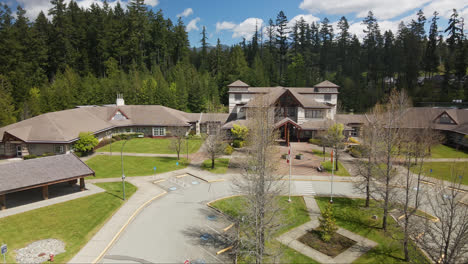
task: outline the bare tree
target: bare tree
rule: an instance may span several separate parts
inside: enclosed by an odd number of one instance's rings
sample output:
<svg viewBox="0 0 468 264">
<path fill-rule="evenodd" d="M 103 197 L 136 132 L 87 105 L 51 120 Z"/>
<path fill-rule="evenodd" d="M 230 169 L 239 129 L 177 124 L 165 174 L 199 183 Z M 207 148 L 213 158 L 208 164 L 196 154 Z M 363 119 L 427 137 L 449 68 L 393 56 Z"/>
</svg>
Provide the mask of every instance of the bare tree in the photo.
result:
<svg viewBox="0 0 468 264">
<path fill-rule="evenodd" d="M 283 176 L 277 174 L 277 165 L 279 162 L 279 152 L 276 145 L 278 135 L 274 125 L 275 110 L 268 104 L 266 98 L 257 98 L 255 107 L 249 109 L 248 115 L 249 117 L 248 122 L 249 134 L 247 138 L 247 157 L 244 162 L 242 176 L 235 180 L 234 184 L 238 192 L 246 197 L 246 213 L 244 216 L 244 220 L 240 226 L 242 235 L 240 244 L 243 245 L 245 254 L 254 257 L 256 263 L 263 263 L 265 255 L 274 256 L 280 253 L 279 251 L 267 250 L 266 243 L 278 228 L 282 226 L 280 207 L 278 204 L 278 197 L 281 193 L 282 187 L 281 180 Z"/>
<path fill-rule="evenodd" d="M 325 142 L 325 146 L 326 145 L 334 149 L 335 163 L 335 171 L 338 171 L 339 151 L 341 151 L 344 147 L 344 143 L 345 137 L 343 133 L 344 129 L 344 128 L 343 124 L 335 123 L 328 128 L 326 136 L 322 138 Z"/>
<path fill-rule="evenodd" d="M 422 232 L 418 240 L 419 245 L 423 248 L 434 262 L 446 264 L 457 263 L 468 263 L 468 207 L 466 203 L 464 204 L 460 201 L 463 199 L 464 193 L 459 190 L 461 186 L 462 178 L 465 174 L 466 168 L 457 168 L 453 165 L 450 174 L 451 184 L 440 180 L 434 187 L 434 192 L 430 192 L 426 193 L 430 208 L 439 221 L 435 222 L 428 221 L 421 227 Z"/>
<path fill-rule="evenodd" d="M 169 134 L 171 137 L 171 143 L 170 148 L 177 153 L 177 159 L 180 160 L 180 154 L 184 145 L 186 134 L 187 136 L 188 131 L 187 127 L 175 127 L 173 128 L 172 128 Z"/>
<path fill-rule="evenodd" d="M 410 260 L 409 248 L 410 236 L 413 228 L 411 219 L 420 207 L 421 201 L 421 182 L 423 175 L 423 167 L 426 156 L 428 156 L 430 147 L 439 143 L 441 136 L 429 126 L 431 125 L 427 123 L 426 128 L 418 129 L 402 130 L 401 139 L 402 137 L 401 144 L 403 151 L 399 152 L 403 157 L 404 175 L 401 179 L 401 183 L 404 187 L 403 206 L 403 223 L 404 235 L 403 242 L 405 258 L 405 262 Z M 415 203 L 411 208 L 410 204 L 412 201 Z"/>
<path fill-rule="evenodd" d="M 400 145 L 401 135 L 403 130 L 400 128 L 403 115 L 410 105 L 409 99 L 405 91 L 400 91 L 393 90 L 390 95 L 386 104 L 373 116 L 377 119 L 376 124 L 376 132 L 377 138 L 376 142 L 375 157 L 373 160 L 374 166 L 372 166 L 375 173 L 375 177 L 377 181 L 375 187 L 376 193 L 383 202 L 383 215 L 382 228 L 387 232 L 388 218 L 391 198 L 395 195 L 393 184 L 396 179 L 397 172 L 395 166 L 395 161 L 398 157 L 394 150 Z"/>
<path fill-rule="evenodd" d="M 216 132 L 208 136 L 205 142 L 205 149 L 208 155 L 212 162 L 211 167 L 213 170 L 215 166 L 215 159 L 221 155 L 222 155 L 226 146 L 227 145 L 223 142 L 224 138 L 219 129 L 217 129 Z"/>
</svg>

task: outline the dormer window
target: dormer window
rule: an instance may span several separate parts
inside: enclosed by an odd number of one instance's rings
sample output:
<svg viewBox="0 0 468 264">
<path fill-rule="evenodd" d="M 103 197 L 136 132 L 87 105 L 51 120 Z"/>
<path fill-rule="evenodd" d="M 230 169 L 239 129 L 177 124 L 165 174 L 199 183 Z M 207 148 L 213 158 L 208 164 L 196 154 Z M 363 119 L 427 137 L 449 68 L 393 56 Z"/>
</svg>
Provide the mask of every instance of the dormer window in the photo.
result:
<svg viewBox="0 0 468 264">
<path fill-rule="evenodd" d="M 242 94 L 235 94 L 235 101 L 241 101 L 242 99 Z"/>
<path fill-rule="evenodd" d="M 122 120 L 127 120 L 127 117 L 119 111 L 118 110 L 112 119 L 113 120 L 121 121 Z"/>
<path fill-rule="evenodd" d="M 455 123 L 450 117 L 447 113 L 442 114 L 439 118 L 439 123 L 442 124 L 455 124 Z"/>
</svg>

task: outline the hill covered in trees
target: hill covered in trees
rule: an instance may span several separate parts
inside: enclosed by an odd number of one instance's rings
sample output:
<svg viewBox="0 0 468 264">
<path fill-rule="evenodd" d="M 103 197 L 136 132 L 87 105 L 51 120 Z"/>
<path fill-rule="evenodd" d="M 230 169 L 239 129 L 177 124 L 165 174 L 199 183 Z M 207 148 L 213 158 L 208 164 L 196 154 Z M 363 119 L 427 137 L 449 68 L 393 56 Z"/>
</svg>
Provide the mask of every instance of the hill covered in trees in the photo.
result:
<svg viewBox="0 0 468 264">
<path fill-rule="evenodd" d="M 429 19 L 420 11 L 416 19 L 407 24 L 401 23 L 397 32 L 382 32 L 372 12 L 363 20 L 365 37 L 361 40 L 350 34 L 347 19 L 342 17 L 335 31 L 326 17 L 319 23 L 308 24 L 303 20 L 298 20 L 292 28 L 288 28 L 288 19 L 282 11 L 263 29 L 258 28 L 252 38 L 228 48 L 218 40 L 216 47 L 208 47 L 205 28 L 200 41 L 201 47 L 191 49 L 183 20 L 173 21 L 164 17 L 163 11 L 154 12 L 146 7 L 143 0 L 131 0 L 125 10 L 118 4 L 112 9 L 105 1 L 102 6 L 93 5 L 88 9 L 80 8 L 75 1 L 52 0 L 53 8 L 40 13 L 34 21 L 29 21 L 24 10 L 17 6 L 15 17 L 8 5 L 0 4 L 0 126 L 47 112 L 71 108 L 77 105 L 107 104 L 114 102 L 117 93 L 123 93 L 128 104 L 160 104 L 186 111 L 223 111 L 227 102 L 227 85 L 238 78 L 253 86 L 311 86 L 325 79 L 339 84 L 342 110 L 364 111 L 385 96 L 391 88 L 406 89 L 415 101 L 450 101 L 454 99 L 468 99 L 466 76 L 468 44 L 463 32 L 463 21 L 454 9 L 448 25 L 437 25 L 437 12 Z M 429 32 L 424 31 L 426 23 L 430 24 Z"/>
</svg>

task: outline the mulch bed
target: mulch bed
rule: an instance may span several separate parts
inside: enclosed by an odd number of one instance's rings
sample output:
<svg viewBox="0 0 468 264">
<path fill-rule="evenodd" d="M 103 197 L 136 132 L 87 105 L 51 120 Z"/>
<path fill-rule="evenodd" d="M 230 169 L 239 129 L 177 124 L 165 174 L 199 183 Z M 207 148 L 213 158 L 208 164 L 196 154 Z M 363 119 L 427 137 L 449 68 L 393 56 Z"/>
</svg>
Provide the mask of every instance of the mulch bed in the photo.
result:
<svg viewBox="0 0 468 264">
<path fill-rule="evenodd" d="M 325 242 L 321 239 L 320 234 L 318 230 L 312 229 L 298 239 L 302 243 L 320 252 L 331 257 L 335 257 L 357 243 L 355 241 L 337 233 L 334 234 L 329 242 Z"/>
</svg>

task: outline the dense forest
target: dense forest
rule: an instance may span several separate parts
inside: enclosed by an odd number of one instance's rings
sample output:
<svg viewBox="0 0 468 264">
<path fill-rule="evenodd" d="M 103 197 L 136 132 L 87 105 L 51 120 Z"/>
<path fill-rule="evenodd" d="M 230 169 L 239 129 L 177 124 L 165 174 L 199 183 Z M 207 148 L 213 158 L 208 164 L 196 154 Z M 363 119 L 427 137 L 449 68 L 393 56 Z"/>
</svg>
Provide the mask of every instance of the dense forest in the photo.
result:
<svg viewBox="0 0 468 264">
<path fill-rule="evenodd" d="M 335 30 L 327 18 L 317 23 L 308 24 L 301 18 L 289 29 L 287 16 L 282 11 L 263 28 L 258 28 L 252 38 L 227 48 L 218 41 L 214 47 L 207 42 L 207 33 L 204 27 L 198 43 L 191 43 L 201 48 L 191 48 L 183 20 L 173 21 L 164 17 L 163 11 L 154 12 L 145 5 L 143 0 L 130 0 L 126 9 L 117 4 L 113 9 L 104 1 L 102 6 L 94 5 L 87 9 L 80 8 L 75 1 L 52 0 L 52 8 L 40 13 L 34 21 L 28 20 L 25 10 L 18 6 L 15 13 L 5 4 L 0 4 L 0 126 L 47 112 L 71 108 L 77 105 L 94 105 L 114 103 L 117 93 L 123 93 L 127 104 L 160 104 L 186 111 L 224 111 L 227 100 L 227 84 L 239 79 L 253 86 L 311 86 L 327 78 L 341 86 L 339 98 L 343 111 L 363 112 L 383 98 L 391 88 L 406 89 L 415 101 L 451 101 L 455 99 L 468 100 L 467 77 L 468 44 L 463 29 L 463 21 L 454 8 L 447 25 L 438 25 L 438 13 L 433 13 L 429 19 L 419 10 L 416 19 L 406 24 L 401 23 L 397 32 L 381 32 L 377 20 L 371 11 L 363 21 L 365 37 L 361 40 L 349 33 L 349 25 L 345 17 L 341 18 Z"/>
</svg>

